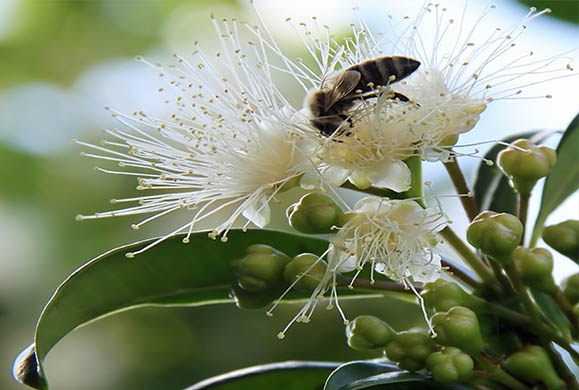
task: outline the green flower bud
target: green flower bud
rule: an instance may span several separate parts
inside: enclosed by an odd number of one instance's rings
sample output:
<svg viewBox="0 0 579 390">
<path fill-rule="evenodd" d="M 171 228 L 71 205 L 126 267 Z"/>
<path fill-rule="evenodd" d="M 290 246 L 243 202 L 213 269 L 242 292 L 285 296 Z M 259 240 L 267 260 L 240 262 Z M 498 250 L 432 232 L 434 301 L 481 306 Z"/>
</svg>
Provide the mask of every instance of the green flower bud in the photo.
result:
<svg viewBox="0 0 579 390">
<path fill-rule="evenodd" d="M 247 291 L 238 286 L 234 286 L 230 292 L 230 296 L 233 300 L 236 306 L 241 309 L 246 309 L 250 310 L 255 309 L 261 309 L 271 304 L 274 300 L 278 298 L 283 291 L 277 290 L 253 291 Z"/>
<path fill-rule="evenodd" d="M 432 323 L 434 330 L 437 334 L 435 341 L 442 345 L 456 347 L 470 354 L 477 354 L 481 352 L 484 346 L 484 342 L 481 335 L 479 323 L 475 313 L 466 307 L 457 306 L 451 309 L 447 312 L 437 313 L 432 317 Z"/>
<path fill-rule="evenodd" d="M 552 275 L 553 265 L 553 258 L 549 251 L 543 248 L 535 248 L 531 249 L 522 247 L 518 247 L 513 253 L 513 260 L 525 284 L 529 286 L 548 293 L 553 293 L 557 288 Z"/>
<path fill-rule="evenodd" d="M 299 187 L 302 177 L 302 175 L 298 175 L 300 176 L 296 176 L 291 179 L 287 181 L 279 188 L 278 193 L 282 193 L 294 188 Z"/>
<path fill-rule="evenodd" d="M 467 239 L 469 243 L 498 262 L 505 263 L 511 262 L 511 254 L 519 244 L 522 236 L 523 226 L 518 218 L 510 214 L 485 211 L 476 216 L 467 229 Z"/>
<path fill-rule="evenodd" d="M 415 329 L 401 332 L 395 335 L 394 340 L 387 344 L 385 351 L 389 360 L 396 362 L 400 368 L 410 371 L 416 371 L 422 369 L 428 356 L 436 350 L 436 346 L 427 331 L 419 329 Z"/>
<path fill-rule="evenodd" d="M 575 304 L 579 302 L 579 273 L 570 276 L 563 280 L 561 284 L 561 288 L 564 294 L 571 304 Z"/>
<path fill-rule="evenodd" d="M 484 303 L 483 300 L 464 291 L 458 284 L 443 279 L 439 279 L 434 282 L 426 284 L 422 290 L 421 295 L 424 299 L 426 305 L 432 307 L 438 312 L 449 311 L 452 307 L 459 306 L 467 307 L 473 310 L 479 310 Z"/>
<path fill-rule="evenodd" d="M 503 150 L 498 155 L 498 164 L 509 178 L 511 186 L 520 193 L 526 195 L 530 193 L 537 181 L 541 178 L 549 175 L 557 160 L 555 149 L 545 146 L 537 146 L 528 140 L 523 139 L 519 139 Z"/>
<path fill-rule="evenodd" d="M 558 224 L 546 227 L 543 232 L 542 236 L 545 242 L 554 249 L 577 262 L 579 262 L 579 220 L 569 220 Z"/>
<path fill-rule="evenodd" d="M 540 346 L 529 346 L 522 351 L 514 354 L 509 357 L 502 362 L 503 368 L 509 373 L 515 377 L 531 385 L 543 386 L 548 390 L 562 390 L 566 388 L 564 383 L 557 375 L 554 369 L 547 353 Z"/>
<path fill-rule="evenodd" d="M 442 351 L 433 353 L 426 359 L 426 367 L 431 373 L 435 381 L 445 384 L 462 381 L 468 379 L 471 375 L 474 367 L 474 363 L 471 357 L 455 347 L 445 347 Z"/>
<path fill-rule="evenodd" d="M 449 134 L 439 143 L 437 144 L 440 146 L 453 146 L 457 143 L 459 138 L 459 134 Z"/>
<path fill-rule="evenodd" d="M 290 283 L 295 283 L 294 288 L 300 290 L 313 291 L 318 285 L 326 272 L 327 264 L 316 255 L 308 253 L 303 253 L 293 258 L 285 267 L 283 274 L 285 280 Z"/>
<path fill-rule="evenodd" d="M 346 336 L 348 340 L 348 345 L 353 349 L 361 351 L 376 349 L 385 347 L 394 337 L 396 333 L 387 323 L 376 317 L 368 315 L 362 315 L 350 322 L 346 328 Z"/>
<path fill-rule="evenodd" d="M 573 314 L 577 317 L 579 317 L 579 302 L 575 304 L 573 308 Z"/>
<path fill-rule="evenodd" d="M 348 222 L 359 216 L 359 214 L 354 212 L 346 212 L 341 215 L 338 220 L 337 226 L 343 226 Z"/>
<path fill-rule="evenodd" d="M 250 245 L 246 251 L 246 256 L 238 260 L 233 263 L 233 271 L 237 278 L 238 285 L 245 290 L 256 292 L 274 289 L 284 284 L 283 277 L 284 268 L 289 261 L 289 257 L 281 252 L 267 245 Z"/>
<path fill-rule="evenodd" d="M 317 193 L 310 193 L 303 196 L 298 203 L 294 204 L 287 209 L 287 214 L 290 225 L 299 232 L 310 234 L 319 234 L 331 232 L 333 226 L 338 225 L 343 212 L 335 203 L 331 198 L 323 194 Z"/>
</svg>

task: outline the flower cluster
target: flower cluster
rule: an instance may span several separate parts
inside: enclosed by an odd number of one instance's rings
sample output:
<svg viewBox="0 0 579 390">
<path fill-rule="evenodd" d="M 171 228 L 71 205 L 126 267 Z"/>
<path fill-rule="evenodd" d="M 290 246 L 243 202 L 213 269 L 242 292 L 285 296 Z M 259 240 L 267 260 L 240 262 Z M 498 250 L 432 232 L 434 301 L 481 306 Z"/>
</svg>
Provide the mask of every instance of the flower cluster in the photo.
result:
<svg viewBox="0 0 579 390">
<path fill-rule="evenodd" d="M 137 111 L 133 116 L 114 112 L 124 128 L 106 130 L 113 139 L 100 145 L 76 142 L 98 152 L 88 156 L 117 162 L 124 171 L 101 171 L 138 177 L 138 189 L 156 194 L 117 200 L 113 203 L 134 202 L 134 207 L 82 216 L 78 219 L 147 214 L 134 228 L 174 212 L 186 213 L 188 221 L 146 247 L 127 255 L 131 257 L 183 232 L 185 243 L 202 222 L 211 224 L 210 237 L 226 240 L 230 228 L 265 227 L 270 219 L 270 203 L 278 193 L 298 184 L 337 195 L 336 188 L 348 181 L 362 191 L 371 187 L 388 188 L 399 193 L 410 190 L 412 171 L 404 161 L 413 156 L 428 161 L 445 161 L 457 155 L 452 149 L 461 134 L 474 128 L 489 102 L 523 96 L 522 87 L 559 76 L 559 72 L 573 70 L 561 57 L 535 60 L 532 51 L 505 61 L 530 20 L 548 11 L 531 10 L 519 24 L 509 29 L 495 28 L 482 41 L 472 39 L 478 22 L 470 29 L 440 5 L 425 3 L 413 18 L 405 18 L 385 34 L 373 34 L 363 20 L 352 26 L 351 36 L 338 40 L 326 29 L 301 23 L 295 26 L 316 66 L 310 67 L 302 60 L 293 61 L 279 48 L 266 26 L 247 26 L 234 20 L 213 21 L 222 46 L 213 58 L 198 47 L 191 60 L 176 56 L 173 64 L 158 67 L 169 88 L 161 88 L 174 111 L 164 120 Z M 337 303 L 336 280 L 338 273 L 356 271 L 354 278 L 369 263 L 373 272 L 379 272 L 411 289 L 415 283 L 431 282 L 442 274 L 436 234 L 449 223 L 442 209 L 422 207 L 414 200 L 366 198 L 350 209 L 328 245 L 326 271 L 310 299 L 293 321 L 308 321 L 320 297 L 330 291 L 330 304 Z M 279 72 L 303 88 L 304 106 L 294 107 L 276 82 Z M 383 61 L 394 69 L 377 77 L 369 68 L 380 68 Z M 434 33 L 420 29 L 427 21 L 434 22 Z M 491 5 L 480 14 L 479 22 L 496 8 Z M 400 68 L 403 60 L 420 66 Z M 245 42 L 245 32 L 252 38 Z"/>
<path fill-rule="evenodd" d="M 415 154 L 429 161 L 445 161 L 451 158 L 451 148 L 458 142 L 459 135 L 474 128 L 488 103 L 499 100 L 530 97 L 525 95 L 524 87 L 565 76 L 574 69 L 567 63 L 568 58 L 561 56 L 537 60 L 532 51 L 518 51 L 517 41 L 531 20 L 550 11 L 537 12 L 534 8 L 517 24 L 510 28 L 497 27 L 483 33 L 477 30 L 481 21 L 489 17 L 497 6 L 491 5 L 485 8 L 472 28 L 466 27 L 460 17 L 441 5 L 426 2 L 414 17 L 405 17 L 387 32 L 374 34 L 362 19 L 352 26 L 352 36 L 338 39 L 329 33 L 316 35 L 315 31 L 322 30 L 314 17 L 313 27 L 303 22 L 294 27 L 301 29 L 302 39 L 318 68 L 309 68 L 302 62 L 289 64 L 287 72 L 298 78 L 308 91 L 315 90 L 338 73 L 364 62 L 387 56 L 406 56 L 421 63 L 418 69 L 399 81 L 393 76 L 386 92 L 376 87 L 376 99 L 361 99 L 350 113 L 347 132 L 338 131 L 313 147 L 320 171 L 325 172 L 327 181 L 340 185 L 347 179 L 359 188 L 376 187 L 388 188 L 400 192 L 410 188 L 410 171 L 402 161 Z M 467 2 L 462 14 L 463 19 L 469 10 Z M 393 90 L 401 99 L 392 99 Z M 548 93 L 537 98 L 551 98 Z M 482 37 L 474 41 L 474 35 Z M 308 117 L 308 106 L 304 113 Z"/>
</svg>

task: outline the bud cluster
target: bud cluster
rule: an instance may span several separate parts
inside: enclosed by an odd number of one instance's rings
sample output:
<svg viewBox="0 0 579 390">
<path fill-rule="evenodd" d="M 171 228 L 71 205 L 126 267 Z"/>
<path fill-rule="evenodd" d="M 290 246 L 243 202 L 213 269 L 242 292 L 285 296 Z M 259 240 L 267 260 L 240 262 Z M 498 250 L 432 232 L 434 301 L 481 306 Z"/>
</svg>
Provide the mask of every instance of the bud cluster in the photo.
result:
<svg viewBox="0 0 579 390">
<path fill-rule="evenodd" d="M 236 284 L 232 289 L 232 295 L 238 307 L 248 309 L 262 308 L 270 304 L 279 297 L 282 292 L 290 287 L 303 291 L 312 291 L 319 283 L 326 271 L 326 263 L 316 255 L 309 253 L 303 253 L 291 258 L 285 254 L 267 245 L 256 244 L 248 247 L 245 256 L 233 262 L 232 269 L 236 279 Z"/>
<path fill-rule="evenodd" d="M 431 336 L 426 330 L 415 328 L 397 332 L 385 322 L 377 317 L 366 315 L 359 316 L 346 327 L 346 335 L 349 347 L 359 351 L 382 350 L 389 360 L 396 363 L 400 368 L 409 371 L 428 370 L 434 380 L 442 384 L 459 383 L 469 383 L 474 370 L 486 371 L 490 378 L 506 377 L 513 381 L 520 381 L 530 386 L 542 384 L 548 389 L 565 389 L 564 383 L 559 377 L 548 355 L 541 347 L 534 345 L 523 346 L 517 334 L 504 328 L 497 329 L 497 318 L 484 300 L 475 293 L 468 293 L 459 285 L 450 281 L 440 279 L 424 286 L 421 295 L 427 307 L 434 313 L 431 319 L 434 332 Z M 579 285 L 579 273 L 567 280 L 566 294 L 577 289 Z M 545 252 L 535 250 L 530 253 L 541 257 Z M 579 295 L 571 296 L 573 303 L 579 299 Z M 527 275 L 528 280 L 539 280 Z"/>
</svg>

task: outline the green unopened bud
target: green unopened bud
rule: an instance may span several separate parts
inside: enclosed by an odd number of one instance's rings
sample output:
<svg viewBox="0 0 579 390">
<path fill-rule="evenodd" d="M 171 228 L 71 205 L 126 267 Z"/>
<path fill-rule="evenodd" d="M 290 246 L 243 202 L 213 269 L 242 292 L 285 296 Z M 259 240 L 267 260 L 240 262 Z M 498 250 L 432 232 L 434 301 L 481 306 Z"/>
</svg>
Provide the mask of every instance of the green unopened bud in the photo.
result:
<svg viewBox="0 0 579 390">
<path fill-rule="evenodd" d="M 509 357 L 502 362 L 503 368 L 512 375 L 521 380 L 531 385 L 535 385 L 542 386 L 548 390 L 560 390 L 565 389 L 565 384 L 557 375 L 554 369 L 547 353 L 540 346 L 529 346 L 522 351 L 514 354 Z"/>
<path fill-rule="evenodd" d="M 271 304 L 274 300 L 278 298 L 283 290 L 248 291 L 238 286 L 234 286 L 230 292 L 230 296 L 233 300 L 236 306 L 241 309 L 261 309 Z"/>
<path fill-rule="evenodd" d="M 283 276 L 284 269 L 290 258 L 281 252 L 267 245 L 250 245 L 246 251 L 246 256 L 238 260 L 233 263 L 233 271 L 237 278 L 238 285 L 248 291 L 258 292 L 277 288 L 284 283 Z"/>
<path fill-rule="evenodd" d="M 287 181 L 278 189 L 278 193 L 282 193 L 294 188 L 299 187 L 303 175 L 298 175 L 300 176 L 296 176 L 291 179 Z"/>
<path fill-rule="evenodd" d="M 314 290 L 318 285 L 326 272 L 327 264 L 316 255 L 308 253 L 303 253 L 293 258 L 285 267 L 283 274 L 285 280 L 290 283 L 294 283 L 294 289 L 310 291 Z"/>
<path fill-rule="evenodd" d="M 348 340 L 348 345 L 353 349 L 361 351 L 376 349 L 385 347 L 394 337 L 396 333 L 387 323 L 376 317 L 368 315 L 362 315 L 350 322 L 346 328 L 346 336 Z"/>
<path fill-rule="evenodd" d="M 542 236 L 545 242 L 554 249 L 577 262 L 579 262 L 579 220 L 569 220 L 558 224 L 546 227 L 543 232 Z"/>
<path fill-rule="evenodd" d="M 338 225 L 343 212 L 335 203 L 331 198 L 323 194 L 317 193 L 310 193 L 303 196 L 298 203 L 294 204 L 287 209 L 287 214 L 290 225 L 299 232 L 310 234 L 317 234 L 328 233 L 332 231 L 332 227 Z"/>
<path fill-rule="evenodd" d="M 410 371 L 416 371 L 424 368 L 425 362 L 428 356 L 437 349 L 429 334 L 423 330 L 414 329 L 398 333 L 391 342 L 387 344 L 385 351 L 389 360 L 396 362 L 400 368 Z"/>
<path fill-rule="evenodd" d="M 579 303 L 579 273 L 570 276 L 563 280 L 561 284 L 561 288 L 565 296 L 571 304 Z"/>
<path fill-rule="evenodd" d="M 548 293 L 553 293 L 557 288 L 552 275 L 553 265 L 553 260 L 552 256 L 548 250 L 543 248 L 530 248 L 518 247 L 513 253 L 513 260 L 525 284 L 529 286 Z"/>
<path fill-rule="evenodd" d="M 579 317 L 579 302 L 575 304 L 573 308 L 573 314 L 577 317 Z"/>
<path fill-rule="evenodd" d="M 472 310 L 479 310 L 484 303 L 483 300 L 466 292 L 458 284 L 443 279 L 439 279 L 434 282 L 425 284 L 421 294 L 427 306 L 434 308 L 438 312 L 447 311 L 456 306 L 462 306 L 470 308 Z"/>
<path fill-rule="evenodd" d="M 549 175 L 557 160 L 555 149 L 545 146 L 537 146 L 528 140 L 523 139 L 519 139 L 503 150 L 498 155 L 498 163 L 501 168 L 509 178 L 511 186 L 518 192 L 525 195 L 530 194 L 533 187 L 539 179 Z"/>
<path fill-rule="evenodd" d="M 435 341 L 442 345 L 456 347 L 471 354 L 477 354 L 481 352 L 484 346 L 484 342 L 481 335 L 479 323 L 476 314 L 466 307 L 457 306 L 451 309 L 447 312 L 437 313 L 432 317 L 432 323 L 434 330 L 437 334 Z"/>
<path fill-rule="evenodd" d="M 498 262 L 505 263 L 511 262 L 511 255 L 515 248 L 519 245 L 523 231 L 523 225 L 517 217 L 506 213 L 497 213 L 489 211 L 485 211 L 476 216 L 467 229 L 467 239 L 469 243 Z"/>
<path fill-rule="evenodd" d="M 442 146 L 453 146 L 457 143 L 459 138 L 459 134 L 450 134 L 443 138 L 442 141 L 437 145 Z"/>
<path fill-rule="evenodd" d="M 474 367 L 474 363 L 471 357 L 455 347 L 445 347 L 442 351 L 433 353 L 426 359 L 426 367 L 431 373 L 435 381 L 445 384 L 462 381 L 468 379 L 471 375 Z"/>
</svg>

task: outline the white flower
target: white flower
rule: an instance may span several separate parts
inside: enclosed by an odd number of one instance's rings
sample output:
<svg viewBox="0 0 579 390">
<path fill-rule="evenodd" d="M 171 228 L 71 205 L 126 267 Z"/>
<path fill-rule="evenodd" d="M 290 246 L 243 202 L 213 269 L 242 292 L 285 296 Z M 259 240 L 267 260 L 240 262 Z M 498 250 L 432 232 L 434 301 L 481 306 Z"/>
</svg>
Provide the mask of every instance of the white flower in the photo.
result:
<svg viewBox="0 0 579 390">
<path fill-rule="evenodd" d="M 308 322 L 318 302 L 330 290 L 330 306 L 335 304 L 345 321 L 345 317 L 338 304 L 337 289 L 337 278 L 340 273 L 356 271 L 350 284 L 351 287 L 357 277 L 367 264 L 371 267 L 371 283 L 374 281 L 373 272 L 379 272 L 411 289 L 418 295 L 413 287 L 413 283 L 426 283 L 436 280 L 442 275 L 441 258 L 437 253 L 439 241 L 434 235 L 448 225 L 448 219 L 440 209 L 423 208 L 413 200 L 389 200 L 370 197 L 362 199 L 356 204 L 347 221 L 332 239 L 327 254 L 328 264 L 326 273 L 312 294 L 310 299 L 280 335 L 284 333 L 293 322 Z"/>
<path fill-rule="evenodd" d="M 372 186 L 389 188 L 399 192 L 407 190 L 410 184 L 410 172 L 402 160 L 414 154 L 430 161 L 447 160 L 450 156 L 450 148 L 457 142 L 459 135 L 474 128 L 488 103 L 499 100 L 524 97 L 524 87 L 560 77 L 566 77 L 572 68 L 563 55 L 538 60 L 532 51 L 520 50 L 516 42 L 531 20 L 549 11 L 536 12 L 534 8 L 515 26 L 505 29 L 498 27 L 484 32 L 480 22 L 495 10 L 494 4 L 485 8 L 476 22 L 469 26 L 464 20 L 466 15 L 474 12 L 465 0 L 465 8 L 456 15 L 442 5 L 426 1 L 414 17 L 405 17 L 399 21 L 384 19 L 389 29 L 383 33 L 372 32 L 362 19 L 352 26 L 352 36 L 341 39 L 333 36 L 327 26 L 319 27 L 315 18 L 312 25 L 301 23 L 295 26 L 316 65 L 312 68 L 305 65 L 305 61 L 292 62 L 286 59 L 286 72 L 294 76 L 309 94 L 321 87 L 337 73 L 354 65 L 383 56 L 406 56 L 419 61 L 421 66 L 407 78 L 391 84 L 379 98 L 361 100 L 349 112 L 350 120 L 330 138 L 326 138 L 313 147 L 319 160 L 319 169 L 328 181 L 339 184 L 348 179 L 360 188 Z M 408 102 L 395 100 L 388 96 L 392 90 L 408 98 Z M 303 113 L 311 118 L 313 113 L 306 106 Z"/>
<path fill-rule="evenodd" d="M 78 219 L 99 218 L 138 214 L 153 214 L 132 226 L 136 229 L 148 222 L 171 213 L 182 212 L 189 216 L 187 222 L 141 250 L 127 255 L 133 256 L 178 233 L 187 233 L 184 243 L 200 221 L 214 220 L 212 237 L 219 235 L 226 241 L 228 231 L 235 223 L 242 223 L 243 229 L 251 223 L 259 227 L 266 226 L 270 219 L 269 201 L 280 191 L 296 182 L 308 160 L 299 147 L 304 134 L 295 123 L 296 112 L 278 90 L 271 77 L 268 59 L 260 44 L 241 44 L 237 22 L 232 21 L 216 28 L 222 42 L 222 49 L 212 61 L 199 49 L 190 61 L 175 55 L 176 63 L 163 68 L 160 75 L 167 79 L 169 88 L 161 91 L 172 95 L 173 113 L 166 119 L 153 118 L 139 111 L 132 116 L 114 113 L 125 128 L 106 131 L 117 140 L 104 141 L 102 147 L 76 141 L 82 145 L 97 150 L 100 154 L 86 154 L 92 157 L 115 161 L 125 170 L 119 172 L 101 169 L 101 171 L 138 177 L 138 189 L 157 193 L 134 198 L 114 200 L 113 203 L 136 202 L 134 207 L 77 217 Z"/>
<path fill-rule="evenodd" d="M 434 250 L 439 242 L 434 234 L 446 227 L 448 222 L 445 215 L 439 210 L 430 208 L 424 209 L 413 200 L 386 200 L 372 197 L 360 200 L 355 206 L 350 218 L 331 241 L 329 256 L 330 272 L 346 272 L 356 270 L 361 271 L 366 264 L 370 263 L 373 269 L 394 280 L 408 284 L 411 280 L 426 283 L 437 279 L 441 272 L 440 257 Z"/>
<path fill-rule="evenodd" d="M 424 159 L 432 160 L 445 160 L 448 156 L 448 149 L 457 142 L 459 135 L 474 128 L 488 103 L 499 100 L 517 98 L 552 98 L 547 94 L 540 96 L 525 96 L 525 87 L 545 82 L 560 77 L 567 77 L 572 68 L 568 63 L 569 58 L 562 56 L 540 59 L 530 50 L 519 48 L 517 41 L 527 28 L 528 22 L 551 11 L 547 9 L 539 12 L 533 7 L 516 25 L 506 28 L 499 26 L 489 28 L 482 27 L 483 21 L 493 17 L 498 7 L 490 3 L 479 11 L 466 1 L 462 10 L 452 10 L 445 7 L 443 2 L 426 2 L 414 18 L 403 18 L 404 32 L 395 35 L 394 53 L 401 52 L 420 61 L 421 67 L 409 77 L 396 85 L 396 90 L 420 104 L 420 108 L 413 113 L 416 125 L 413 130 L 419 138 Z M 471 14 L 479 15 L 475 23 L 467 26 L 464 19 Z"/>
</svg>

